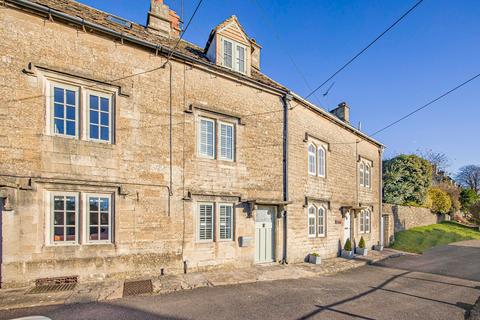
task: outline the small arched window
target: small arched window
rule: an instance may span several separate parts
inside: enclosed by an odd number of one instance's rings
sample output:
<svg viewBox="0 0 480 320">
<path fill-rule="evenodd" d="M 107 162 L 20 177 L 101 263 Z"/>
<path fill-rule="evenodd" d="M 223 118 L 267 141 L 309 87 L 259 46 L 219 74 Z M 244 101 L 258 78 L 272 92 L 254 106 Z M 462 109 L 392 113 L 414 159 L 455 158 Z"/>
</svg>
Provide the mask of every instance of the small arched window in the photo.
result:
<svg viewBox="0 0 480 320">
<path fill-rule="evenodd" d="M 326 154 L 325 150 L 323 146 L 320 146 L 318 149 L 318 175 L 322 177 L 325 177 L 326 167 Z"/>
<path fill-rule="evenodd" d="M 308 149 L 308 173 L 311 175 L 316 175 L 316 168 L 317 164 L 316 153 L 316 146 L 313 144 L 309 144 Z"/>
<path fill-rule="evenodd" d="M 326 211 L 324 207 L 320 207 L 318 210 L 318 236 L 322 237 L 325 236 L 326 232 Z"/>
<path fill-rule="evenodd" d="M 316 235 L 316 212 L 317 210 L 315 206 L 310 206 L 308 209 L 308 236 L 311 237 L 315 237 Z"/>
<path fill-rule="evenodd" d="M 369 165 L 365 165 L 365 169 L 364 182 L 364 186 L 366 187 L 370 187 L 371 176 L 370 173 L 370 167 Z"/>
</svg>

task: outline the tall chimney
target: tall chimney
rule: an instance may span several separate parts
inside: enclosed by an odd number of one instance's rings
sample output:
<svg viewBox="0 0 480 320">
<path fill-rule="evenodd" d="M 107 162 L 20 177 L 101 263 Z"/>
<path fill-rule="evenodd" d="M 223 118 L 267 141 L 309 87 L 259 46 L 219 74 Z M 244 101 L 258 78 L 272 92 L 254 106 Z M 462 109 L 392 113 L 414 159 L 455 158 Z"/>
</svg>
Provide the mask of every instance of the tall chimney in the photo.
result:
<svg viewBox="0 0 480 320">
<path fill-rule="evenodd" d="M 346 102 L 341 102 L 336 108 L 329 112 L 334 115 L 341 120 L 347 123 L 351 122 L 349 121 L 350 109 Z"/>
<path fill-rule="evenodd" d="M 147 28 L 150 32 L 168 37 L 179 37 L 180 33 L 180 19 L 176 12 L 170 9 L 167 5 L 163 3 L 163 0 L 151 0 L 150 9 L 148 13 Z"/>
</svg>

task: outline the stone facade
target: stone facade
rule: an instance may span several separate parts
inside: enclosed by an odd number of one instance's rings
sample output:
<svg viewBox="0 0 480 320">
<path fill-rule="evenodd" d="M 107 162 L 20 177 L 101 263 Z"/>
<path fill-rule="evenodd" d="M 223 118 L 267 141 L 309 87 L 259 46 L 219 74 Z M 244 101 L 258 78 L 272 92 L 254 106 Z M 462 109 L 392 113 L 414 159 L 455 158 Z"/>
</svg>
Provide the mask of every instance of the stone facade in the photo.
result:
<svg viewBox="0 0 480 320">
<path fill-rule="evenodd" d="M 290 102 L 301 105 L 289 111 L 288 140 L 288 200 L 284 191 L 284 98 L 289 91 L 258 73 L 241 77 L 214 65 L 174 57 L 165 66 L 165 54 L 112 37 L 30 12 L 7 1 L 0 11 L 0 188 L 6 204 L 2 213 L 1 235 L 3 239 L 1 274 L 2 285 L 12 287 L 28 284 L 39 278 L 77 275 L 81 282 L 109 278 L 139 277 L 206 269 L 216 266 L 237 266 L 255 263 L 256 241 L 240 246 L 240 240 L 255 239 L 255 218 L 261 204 L 274 207 L 272 250 L 275 262 L 284 259 L 284 240 L 286 235 L 286 261 L 301 261 L 309 252 L 318 251 L 324 257 L 335 256 L 343 239 L 343 212 L 352 212 L 352 239 L 359 240 L 356 212 L 360 207 L 372 207 L 371 232 L 363 235 L 369 246 L 379 242 L 379 222 L 381 146 L 344 123 L 298 98 Z M 110 144 L 89 140 L 86 122 L 90 116 L 82 109 L 77 116 L 80 122 L 76 139 L 54 135 L 51 125 L 51 86 L 58 81 L 79 89 L 79 106 L 87 105 L 85 92 L 101 92 L 112 97 L 113 106 Z M 203 158 L 198 153 L 199 122 L 202 117 L 213 120 L 216 125 L 225 122 L 234 127 L 235 153 L 233 161 Z M 67 192 L 78 197 L 77 243 L 66 245 L 52 244 L 52 194 Z M 92 244 L 87 241 L 86 198 L 91 193 L 111 196 L 111 241 Z M 320 140 L 329 145 L 326 179 L 308 177 L 306 138 Z M 305 197 L 327 204 L 327 232 L 324 238 L 308 239 Z M 215 204 L 214 241 L 198 241 L 199 202 Z M 218 240 L 218 207 L 222 202 L 233 205 L 233 237 L 227 241 Z M 358 187 L 357 167 L 360 156 L 372 162 L 372 184 L 368 189 Z"/>
</svg>

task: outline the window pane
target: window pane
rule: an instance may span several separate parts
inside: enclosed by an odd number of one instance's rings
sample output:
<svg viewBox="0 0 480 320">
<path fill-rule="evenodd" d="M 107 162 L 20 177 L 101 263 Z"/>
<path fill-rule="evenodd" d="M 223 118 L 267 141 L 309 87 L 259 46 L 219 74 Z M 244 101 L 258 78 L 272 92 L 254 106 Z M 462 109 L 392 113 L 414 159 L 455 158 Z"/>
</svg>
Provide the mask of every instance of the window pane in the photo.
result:
<svg viewBox="0 0 480 320">
<path fill-rule="evenodd" d="M 313 175 L 316 174 L 316 149 L 314 145 L 309 145 L 308 150 L 308 172 Z"/>
<path fill-rule="evenodd" d="M 64 120 L 62 119 L 55 119 L 54 124 L 54 132 L 56 133 L 63 134 L 64 132 Z"/>
<path fill-rule="evenodd" d="M 93 95 L 90 95 L 90 104 L 89 106 L 91 110 L 97 110 L 99 109 L 98 102 L 98 97 Z"/>
<path fill-rule="evenodd" d="M 100 198 L 100 210 L 104 211 L 108 211 L 109 207 L 109 198 Z"/>
<path fill-rule="evenodd" d="M 109 124 L 109 114 L 107 113 L 102 112 L 101 114 L 100 121 L 101 119 L 100 123 L 101 125 L 108 126 Z"/>
<path fill-rule="evenodd" d="M 232 212 L 232 206 L 223 205 L 221 206 L 220 207 L 219 222 L 220 228 L 220 239 L 232 239 L 232 225 L 233 221 Z"/>
<path fill-rule="evenodd" d="M 316 208 L 314 207 L 309 207 L 308 212 L 308 234 L 311 236 L 315 236 L 316 234 Z"/>
<path fill-rule="evenodd" d="M 67 234 L 66 238 L 67 236 L 67 241 L 72 241 L 76 240 L 75 233 L 75 227 L 67 227 L 66 230 Z"/>
<path fill-rule="evenodd" d="M 63 210 L 64 208 L 64 197 L 62 196 L 55 196 L 54 199 L 54 210 Z"/>
<path fill-rule="evenodd" d="M 107 227 L 101 227 L 100 230 L 100 240 L 108 240 L 109 238 L 109 228 Z"/>
<path fill-rule="evenodd" d="M 89 230 L 89 239 L 92 240 L 99 240 L 98 227 L 90 227 Z"/>
<path fill-rule="evenodd" d="M 319 147 L 318 152 L 318 172 L 319 176 L 324 176 L 325 174 L 325 150 L 321 147 Z"/>
<path fill-rule="evenodd" d="M 98 111 L 94 111 L 90 110 L 90 124 L 98 124 L 99 122 L 99 115 Z"/>
<path fill-rule="evenodd" d="M 213 240 L 213 206 L 209 204 L 200 204 L 199 207 L 199 239 L 202 240 Z"/>
<path fill-rule="evenodd" d="M 76 95 L 75 91 L 67 90 L 66 91 L 66 103 L 70 105 L 76 105 L 75 97 Z"/>
<path fill-rule="evenodd" d="M 76 223 L 75 216 L 75 212 L 67 212 L 66 215 L 67 219 L 66 220 L 66 225 L 75 225 Z"/>
<path fill-rule="evenodd" d="M 59 118 L 64 118 L 64 108 L 63 104 L 58 104 L 56 103 L 54 107 L 54 117 Z"/>
<path fill-rule="evenodd" d="M 99 137 L 99 129 L 97 125 L 90 125 L 90 138 L 94 139 L 98 139 Z"/>
<path fill-rule="evenodd" d="M 109 128 L 107 127 L 101 127 L 100 135 L 100 139 L 106 141 L 110 140 L 109 139 Z"/>
<path fill-rule="evenodd" d="M 100 224 L 98 222 L 98 212 L 92 211 L 90 213 L 90 225 L 96 225 Z"/>
<path fill-rule="evenodd" d="M 75 107 L 67 106 L 66 109 L 67 110 L 66 114 L 66 118 L 71 120 L 75 120 L 76 117 L 75 110 L 76 112 Z"/>
<path fill-rule="evenodd" d="M 54 215 L 54 225 L 64 225 L 64 213 L 63 211 L 61 212 L 55 212 Z"/>
<path fill-rule="evenodd" d="M 213 121 L 202 119 L 200 125 L 200 153 L 207 156 L 212 157 L 214 156 L 214 126 Z"/>
<path fill-rule="evenodd" d="M 54 241 L 64 241 L 64 227 L 55 227 L 54 230 Z"/>
<path fill-rule="evenodd" d="M 100 224 L 103 225 L 108 225 L 109 223 L 108 214 L 109 216 L 108 212 L 102 212 L 101 215 L 101 220 Z"/>
<path fill-rule="evenodd" d="M 74 136 L 76 135 L 75 128 L 75 122 L 73 121 L 66 121 L 66 134 L 70 136 Z"/>
<path fill-rule="evenodd" d="M 92 211 L 97 211 L 99 210 L 98 203 L 98 198 L 94 197 L 90 197 L 89 200 L 89 210 Z"/>
<path fill-rule="evenodd" d="M 67 196 L 66 199 L 66 209 L 69 210 L 75 210 L 76 207 L 75 202 L 76 202 L 76 198 L 71 196 Z"/>
<path fill-rule="evenodd" d="M 237 47 L 237 61 L 238 71 L 244 73 L 245 71 L 245 48 L 238 46 Z"/>
<path fill-rule="evenodd" d="M 221 124 L 220 127 L 220 154 L 222 158 L 226 159 L 233 160 L 233 128 L 231 125 Z"/>
<path fill-rule="evenodd" d="M 61 88 L 55 87 L 54 90 L 54 102 L 57 102 L 63 104 L 64 102 L 64 90 Z"/>
<path fill-rule="evenodd" d="M 101 111 L 108 112 L 109 110 L 109 99 L 105 98 L 101 98 Z"/>
</svg>

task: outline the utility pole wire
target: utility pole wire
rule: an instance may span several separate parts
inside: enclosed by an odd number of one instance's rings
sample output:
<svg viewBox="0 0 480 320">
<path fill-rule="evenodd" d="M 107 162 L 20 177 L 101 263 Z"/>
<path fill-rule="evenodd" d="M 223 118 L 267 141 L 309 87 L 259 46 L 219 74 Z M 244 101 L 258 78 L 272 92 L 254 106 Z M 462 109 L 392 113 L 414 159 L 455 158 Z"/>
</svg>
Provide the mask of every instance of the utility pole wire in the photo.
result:
<svg viewBox="0 0 480 320">
<path fill-rule="evenodd" d="M 434 99 L 422 106 L 418 108 L 406 115 L 397 120 L 378 130 L 369 135 L 373 136 L 389 128 L 402 121 L 420 111 L 426 108 L 432 104 L 459 89 L 469 83 L 473 81 L 477 78 L 480 77 L 480 73 L 478 73 L 478 74 L 469 79 L 450 90 L 446 92 Z"/>
<path fill-rule="evenodd" d="M 203 1 L 204 0 L 199 0 L 199 1 L 196 7 L 187 24 L 184 30 L 181 31 L 181 34 L 174 47 L 171 51 L 162 67 L 163 68 L 165 67 L 171 58 L 178 47 L 179 44 L 183 38 L 184 35 L 188 29 L 197 12 Z"/>
<path fill-rule="evenodd" d="M 400 22 L 410 13 L 421 4 L 425 0 L 420 0 L 400 17 L 391 25 L 371 42 L 364 48 L 346 63 L 339 69 L 306 96 L 303 98 L 307 99 L 311 96 L 342 71 L 355 60 L 366 51 L 375 43 L 387 33 L 392 29 Z"/>
</svg>

